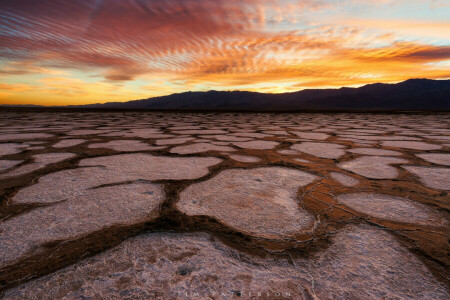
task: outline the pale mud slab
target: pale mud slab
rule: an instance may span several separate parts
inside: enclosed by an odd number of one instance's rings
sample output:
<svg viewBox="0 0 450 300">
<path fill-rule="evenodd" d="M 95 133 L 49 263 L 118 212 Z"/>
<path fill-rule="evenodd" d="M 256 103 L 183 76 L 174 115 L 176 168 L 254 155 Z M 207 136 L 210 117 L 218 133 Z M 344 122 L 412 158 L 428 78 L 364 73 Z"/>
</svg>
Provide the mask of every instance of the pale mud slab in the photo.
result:
<svg viewBox="0 0 450 300">
<path fill-rule="evenodd" d="M 310 132 L 303 132 L 291 131 L 291 133 L 292 133 L 303 139 L 320 140 L 326 140 L 329 136 L 329 135 L 324 133 Z"/>
<path fill-rule="evenodd" d="M 415 155 L 429 162 L 436 164 L 445 165 L 450 166 L 450 154 L 448 153 L 425 153 L 421 154 L 417 154 Z"/>
<path fill-rule="evenodd" d="M 166 138 L 177 137 L 175 136 L 170 134 L 166 134 L 162 133 L 159 129 L 149 128 L 147 129 L 133 129 L 126 132 L 115 132 L 107 134 L 102 135 L 105 136 L 113 136 L 134 137 L 138 137 L 146 139 L 161 139 Z"/>
<path fill-rule="evenodd" d="M 355 145 L 365 147 L 372 146 L 378 143 L 375 141 L 368 141 L 355 138 L 352 138 L 348 137 L 342 140 L 352 141 Z"/>
<path fill-rule="evenodd" d="M 392 236 L 387 232 L 367 226 L 359 225 L 360 226 L 350 225 L 336 235 L 330 248 L 320 253 L 313 260 L 311 274 L 315 281 L 315 292 L 319 299 L 448 299 L 450 296 L 448 288 L 443 284 L 437 281 L 423 263 L 406 249 Z"/>
<path fill-rule="evenodd" d="M 332 159 L 336 159 L 340 157 L 345 154 L 344 146 L 339 144 L 327 143 L 303 142 L 303 143 L 292 145 L 291 149 L 306 153 L 318 157 Z"/>
<path fill-rule="evenodd" d="M 163 139 L 155 141 L 156 145 L 168 145 L 183 144 L 188 142 L 192 140 L 194 140 L 194 138 L 190 137 L 187 137 L 183 138 L 179 138 Z"/>
<path fill-rule="evenodd" d="M 177 131 L 173 131 L 173 133 L 180 134 L 190 134 L 207 135 L 226 134 L 229 132 L 222 130 L 210 130 L 207 129 L 203 130 L 189 130 Z"/>
<path fill-rule="evenodd" d="M 375 134 L 384 134 L 387 132 L 383 130 L 373 129 L 348 129 L 350 130 L 345 130 L 342 132 L 347 133 L 352 133 L 350 134 L 358 133 Z"/>
<path fill-rule="evenodd" d="M 385 156 L 397 156 L 402 155 L 402 153 L 397 151 L 383 149 L 375 148 L 353 148 L 355 149 L 351 149 L 347 150 L 347 151 L 352 153 L 366 155 Z"/>
<path fill-rule="evenodd" d="M 80 168 L 64 170 L 46 175 L 40 178 L 37 183 L 28 187 L 21 189 L 12 199 L 12 203 L 49 203 L 63 200 L 71 197 L 75 195 L 83 195 L 87 189 L 105 184 L 109 184 L 140 180 L 155 180 L 170 179 L 174 180 L 193 179 L 199 178 L 208 174 L 208 168 L 221 162 L 222 160 L 218 158 L 208 157 L 161 157 L 148 154 L 123 154 L 119 155 L 107 156 L 81 160 L 79 164 L 88 168 Z"/>
<path fill-rule="evenodd" d="M 106 130 L 88 129 L 82 129 L 78 130 L 74 130 L 66 134 L 71 136 L 86 135 L 94 135 L 110 133 L 112 131 L 110 130 Z"/>
<path fill-rule="evenodd" d="M 330 173 L 330 174 L 333 179 L 337 181 L 342 185 L 351 187 L 357 185 L 359 182 L 360 181 L 350 176 L 341 173 L 335 172 Z"/>
<path fill-rule="evenodd" d="M 165 147 L 157 147 L 148 145 L 148 144 L 141 141 L 135 140 L 115 140 L 105 143 L 97 143 L 91 144 L 87 147 L 90 148 L 108 148 L 117 151 L 125 151 L 129 152 L 138 151 L 159 150 Z"/>
<path fill-rule="evenodd" d="M 1 134 L 0 137 L 0 141 L 5 141 L 20 140 L 24 140 L 43 139 L 53 137 L 53 135 L 45 133 L 22 133 L 18 134 L 16 133 L 14 134 Z"/>
<path fill-rule="evenodd" d="M 283 155 L 297 155 L 298 153 L 298 151 L 292 150 L 281 150 L 277 151 L 277 152 Z"/>
<path fill-rule="evenodd" d="M 450 190 L 450 169 L 448 168 L 425 167 L 415 166 L 403 166 L 406 170 L 410 172 L 419 177 L 421 182 L 426 186 L 430 188 L 444 190 Z"/>
<path fill-rule="evenodd" d="M 77 155 L 73 153 L 47 153 L 45 154 L 39 154 L 33 155 L 34 163 L 26 164 L 7 173 L 0 175 L 0 179 L 8 177 L 18 176 L 36 171 L 45 167 L 48 165 L 56 163 L 72 158 Z"/>
<path fill-rule="evenodd" d="M 379 179 L 392 179 L 398 177 L 398 172 L 396 168 L 390 165 L 393 164 L 408 163 L 408 161 L 404 159 L 392 157 L 368 156 L 362 156 L 364 157 L 359 157 L 353 160 L 341 163 L 337 166 L 346 170 L 368 178 Z"/>
<path fill-rule="evenodd" d="M 241 162 L 252 163 L 261 161 L 261 159 L 257 157 L 252 156 L 238 155 L 229 155 L 230 158 L 237 161 Z"/>
<path fill-rule="evenodd" d="M 206 152 L 211 151 L 232 151 L 236 150 L 228 146 L 220 146 L 208 143 L 195 143 L 189 145 L 173 147 L 170 151 L 170 153 L 183 154 L 190 154 Z"/>
<path fill-rule="evenodd" d="M 215 145 L 222 146 L 230 145 L 230 142 L 214 141 L 210 141 L 210 143 Z"/>
<path fill-rule="evenodd" d="M 193 142 L 196 143 L 205 143 L 214 144 L 212 143 L 213 141 L 214 140 L 203 138 L 196 138 L 198 139 L 194 139 Z"/>
<path fill-rule="evenodd" d="M 198 129 L 202 129 L 202 127 L 200 126 L 196 126 L 189 125 L 185 126 L 174 126 L 167 129 L 172 130 L 185 130 Z"/>
<path fill-rule="evenodd" d="M 41 150 L 46 148 L 42 146 L 34 146 L 26 148 L 26 150 Z"/>
<path fill-rule="evenodd" d="M 245 149 L 265 150 L 271 149 L 275 148 L 278 144 L 277 142 L 271 141 L 250 141 L 246 142 L 233 142 L 234 145 Z"/>
<path fill-rule="evenodd" d="M 191 185 L 181 193 L 177 208 L 184 213 L 190 216 L 197 215 L 206 215 L 216 218 L 221 222 L 247 234 L 270 239 L 281 239 L 295 235 L 311 228 L 315 220 L 309 212 L 300 208 L 297 199 L 297 189 L 312 182 L 318 177 L 301 171 L 280 167 L 266 167 L 247 170 L 237 169 L 225 170 L 209 180 Z"/>
<path fill-rule="evenodd" d="M 62 140 L 53 145 L 52 147 L 57 148 L 63 148 L 70 147 L 78 145 L 87 141 L 88 140 L 80 139 L 64 139 L 66 140 Z"/>
<path fill-rule="evenodd" d="M 366 140 L 379 141 L 377 140 L 384 141 L 419 141 L 422 139 L 420 138 L 408 136 L 371 136 L 373 135 L 368 136 L 358 135 L 357 137 L 361 139 Z"/>
<path fill-rule="evenodd" d="M 444 216 L 437 211 L 423 204 L 404 198 L 392 196 L 384 194 L 358 193 L 354 193 L 350 194 L 344 194 L 337 197 L 338 202 L 343 204 L 358 212 L 380 219 L 388 220 L 397 222 L 415 224 L 426 226 L 447 226 L 448 224 Z"/>
<path fill-rule="evenodd" d="M 260 138 L 263 138 L 271 136 L 272 135 L 262 133 L 250 132 L 242 132 L 240 133 L 235 133 L 232 135 L 236 136 L 241 137 Z"/>
<path fill-rule="evenodd" d="M 437 150 L 442 148 L 442 146 L 423 142 L 405 141 L 386 141 L 382 142 L 383 146 L 400 148 L 404 148 L 418 150 Z"/>
<path fill-rule="evenodd" d="M 444 142 L 449 142 L 450 140 L 450 136 L 432 136 L 424 135 L 424 137 L 430 139 L 439 141 Z"/>
<path fill-rule="evenodd" d="M 219 141 L 236 142 L 240 142 L 247 141 L 251 140 L 251 138 L 239 137 L 228 135 L 213 135 L 208 137 L 209 138 L 213 138 Z"/>
<path fill-rule="evenodd" d="M 306 131 L 311 130 L 315 130 L 319 127 L 317 126 L 305 125 L 301 126 L 289 126 L 290 129 L 297 130 Z"/>
<path fill-rule="evenodd" d="M 247 299 L 257 297 L 259 293 L 266 295 L 271 299 L 285 297 L 291 299 L 448 299 L 450 295 L 448 289 L 434 278 L 423 263 L 401 246 L 399 242 L 386 232 L 367 226 L 350 225 L 339 232 L 332 238 L 331 246 L 321 251 L 311 260 L 298 258 L 288 261 L 284 258 L 272 258 L 262 259 L 237 252 L 205 233 L 155 233 L 145 234 L 128 240 L 114 248 L 43 277 L 7 291 L 4 296 L 8 299 L 101 299 L 106 298 L 155 299 L 229 299 L 236 297 Z"/>
<path fill-rule="evenodd" d="M 22 160 L 0 160 L 0 172 L 3 171 L 7 170 L 23 162 Z"/>
<path fill-rule="evenodd" d="M 18 216 L 0 224 L 0 267 L 9 264 L 25 255 L 30 256 L 39 252 L 43 244 L 53 241 L 70 239 L 114 225 L 130 225 L 155 219 L 158 214 L 158 207 L 164 199 L 164 193 L 161 185 L 146 183 L 134 183 L 86 190 L 84 194 L 71 196 L 64 201 L 47 207 L 37 208 L 27 213 Z"/>
<path fill-rule="evenodd" d="M 25 148 L 30 145 L 25 144 L 11 143 L 2 143 L 4 144 L 0 144 L 0 156 L 8 155 L 13 154 L 19 153 L 23 151 L 23 148 Z"/>
</svg>

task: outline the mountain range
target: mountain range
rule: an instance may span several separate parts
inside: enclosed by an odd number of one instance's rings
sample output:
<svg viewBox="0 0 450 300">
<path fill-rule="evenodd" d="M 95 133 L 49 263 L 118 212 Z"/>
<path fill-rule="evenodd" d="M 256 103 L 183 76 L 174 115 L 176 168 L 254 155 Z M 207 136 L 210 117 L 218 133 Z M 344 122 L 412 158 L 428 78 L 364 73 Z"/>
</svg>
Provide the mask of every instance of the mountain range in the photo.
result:
<svg viewBox="0 0 450 300">
<path fill-rule="evenodd" d="M 296 92 L 279 94 L 271 94 L 242 91 L 224 91 L 186 92 L 151 98 L 124 102 L 110 102 L 106 103 L 74 106 L 66 106 L 73 108 L 135 109 L 169 110 L 208 111 L 272 111 L 339 110 L 375 110 L 450 110 L 450 80 L 412 79 L 394 84 L 385 84 L 381 83 L 369 84 L 358 88 L 320 89 L 308 89 Z"/>
</svg>

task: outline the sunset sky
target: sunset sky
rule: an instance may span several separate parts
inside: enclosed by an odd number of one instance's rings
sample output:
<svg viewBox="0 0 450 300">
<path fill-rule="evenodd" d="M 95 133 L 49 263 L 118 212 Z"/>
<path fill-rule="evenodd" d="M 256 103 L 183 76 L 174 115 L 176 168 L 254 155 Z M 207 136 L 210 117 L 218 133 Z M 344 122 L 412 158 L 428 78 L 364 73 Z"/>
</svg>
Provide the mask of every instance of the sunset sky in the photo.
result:
<svg viewBox="0 0 450 300">
<path fill-rule="evenodd" d="M 302 0 L 298 1 L 276 0 L 24 0 L 1 0 L 0 5 L 0 104 L 27 104 L 60 105 L 95 103 L 132 100 L 187 91 L 228 90 L 244 90 L 275 93 L 301 90 L 307 88 L 324 88 L 362 85 L 375 82 L 393 83 L 412 78 L 450 79 L 450 0 Z"/>
</svg>

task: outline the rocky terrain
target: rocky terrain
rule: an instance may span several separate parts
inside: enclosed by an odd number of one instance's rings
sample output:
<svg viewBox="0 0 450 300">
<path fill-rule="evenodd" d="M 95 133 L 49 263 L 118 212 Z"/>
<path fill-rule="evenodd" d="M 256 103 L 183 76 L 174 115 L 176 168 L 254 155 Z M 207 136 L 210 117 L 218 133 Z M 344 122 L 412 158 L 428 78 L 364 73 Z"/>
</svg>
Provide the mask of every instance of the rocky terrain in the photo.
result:
<svg viewBox="0 0 450 300">
<path fill-rule="evenodd" d="M 450 114 L 440 114 L 175 113 L 119 111 L 115 112 L 41 112 L 2 111 L 0 117 L 0 296 L 6 299 L 444 299 L 450 299 L 449 217 L 450 201 Z"/>
</svg>

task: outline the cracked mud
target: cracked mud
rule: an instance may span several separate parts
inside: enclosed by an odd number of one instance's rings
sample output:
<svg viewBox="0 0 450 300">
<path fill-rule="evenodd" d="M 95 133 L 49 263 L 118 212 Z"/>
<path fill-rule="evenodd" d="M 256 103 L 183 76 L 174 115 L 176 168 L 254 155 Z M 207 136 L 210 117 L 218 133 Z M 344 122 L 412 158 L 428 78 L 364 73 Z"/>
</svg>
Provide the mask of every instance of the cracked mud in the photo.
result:
<svg viewBox="0 0 450 300">
<path fill-rule="evenodd" d="M 280 114 L 117 112 L 0 112 L 0 123 L 9 125 L 0 128 L 0 295 L 6 299 L 191 299 L 196 297 L 203 299 L 450 299 L 449 160 L 450 119 L 447 114 Z"/>
</svg>

